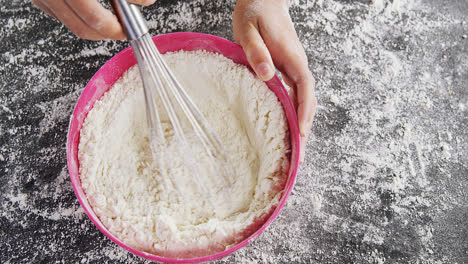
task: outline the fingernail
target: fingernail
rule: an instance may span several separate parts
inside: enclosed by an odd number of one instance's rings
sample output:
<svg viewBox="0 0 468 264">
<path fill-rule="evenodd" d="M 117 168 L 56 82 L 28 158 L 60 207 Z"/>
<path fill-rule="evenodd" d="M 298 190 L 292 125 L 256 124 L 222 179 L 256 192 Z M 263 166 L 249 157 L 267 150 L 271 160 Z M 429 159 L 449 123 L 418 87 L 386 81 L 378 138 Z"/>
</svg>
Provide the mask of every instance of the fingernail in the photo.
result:
<svg viewBox="0 0 468 264">
<path fill-rule="evenodd" d="M 262 62 L 255 67 L 255 71 L 263 81 L 267 81 L 272 78 L 273 72 L 273 70 L 270 65 L 266 62 Z"/>
</svg>

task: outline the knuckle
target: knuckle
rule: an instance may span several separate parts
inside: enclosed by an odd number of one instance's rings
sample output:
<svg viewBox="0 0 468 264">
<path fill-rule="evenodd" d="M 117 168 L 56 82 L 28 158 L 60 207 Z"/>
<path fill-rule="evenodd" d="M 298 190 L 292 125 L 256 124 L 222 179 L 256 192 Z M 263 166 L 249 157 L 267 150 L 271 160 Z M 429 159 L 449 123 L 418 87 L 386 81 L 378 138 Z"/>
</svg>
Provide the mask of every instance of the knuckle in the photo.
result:
<svg viewBox="0 0 468 264">
<path fill-rule="evenodd" d="M 254 39 L 250 39 L 245 41 L 244 45 L 241 45 L 244 49 L 246 51 L 247 55 L 253 58 L 255 58 L 259 60 L 265 60 L 268 53 L 268 49 L 266 47 L 263 42 L 260 42 Z"/>
<path fill-rule="evenodd" d="M 294 81 L 300 86 L 306 87 L 310 87 L 310 85 L 313 89 L 315 86 L 315 79 L 312 74 L 310 70 L 306 70 L 306 71 L 299 74 L 297 80 Z"/>
<path fill-rule="evenodd" d="M 314 88 L 315 86 L 315 79 L 312 73 L 308 68 L 305 73 L 302 77 L 301 80 L 302 82 L 310 87 Z"/>
<path fill-rule="evenodd" d="M 246 49 L 252 49 L 256 47 L 257 46 L 256 42 L 252 39 L 250 38 L 243 38 L 240 43 L 243 48 Z"/>
<path fill-rule="evenodd" d="M 118 39 L 122 39 L 123 35 L 124 37 L 124 32 L 122 28 L 119 23 L 113 24 L 114 23 L 109 23 L 105 30 L 102 30 L 98 32 L 102 35 L 103 35 L 103 37 L 116 40 Z"/>
<path fill-rule="evenodd" d="M 99 30 L 103 28 L 105 24 L 105 21 L 102 16 L 95 15 L 93 14 L 86 18 L 87 21 L 86 22 L 87 24 L 99 31 Z"/>
<path fill-rule="evenodd" d="M 111 38 L 109 39 L 117 40 L 121 38 L 121 32 L 119 31 L 113 31 L 109 33 L 106 37 Z"/>
</svg>

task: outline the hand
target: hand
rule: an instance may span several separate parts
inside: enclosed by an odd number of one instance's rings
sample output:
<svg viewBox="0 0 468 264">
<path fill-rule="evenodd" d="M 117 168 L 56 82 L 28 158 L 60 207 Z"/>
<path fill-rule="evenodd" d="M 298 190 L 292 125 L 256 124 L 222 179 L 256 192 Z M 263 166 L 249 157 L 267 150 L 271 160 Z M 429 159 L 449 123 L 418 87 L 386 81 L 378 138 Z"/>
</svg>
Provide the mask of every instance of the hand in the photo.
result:
<svg viewBox="0 0 468 264">
<path fill-rule="evenodd" d="M 122 28 L 116 16 L 109 10 L 105 8 L 96 0 L 32 0 L 33 3 L 45 12 L 63 23 L 77 36 L 84 39 L 95 40 L 108 39 L 121 40 L 126 38 Z M 156 0 L 128 0 L 128 2 L 143 5 L 152 5 Z"/>
<path fill-rule="evenodd" d="M 275 71 L 274 64 L 282 74 L 283 79 L 290 88 L 290 96 L 296 107 L 298 117 L 301 140 L 301 147 L 300 162 L 304 162 L 304 153 L 307 140 L 312 124 L 317 103 L 314 90 L 315 88 L 315 81 L 308 67 L 308 61 L 303 48 L 299 40 L 288 12 L 289 6 L 289 0 L 238 0 L 233 15 L 233 24 L 234 38 L 243 48 L 250 64 L 260 79 L 264 81 L 270 80 L 274 75 Z"/>
</svg>

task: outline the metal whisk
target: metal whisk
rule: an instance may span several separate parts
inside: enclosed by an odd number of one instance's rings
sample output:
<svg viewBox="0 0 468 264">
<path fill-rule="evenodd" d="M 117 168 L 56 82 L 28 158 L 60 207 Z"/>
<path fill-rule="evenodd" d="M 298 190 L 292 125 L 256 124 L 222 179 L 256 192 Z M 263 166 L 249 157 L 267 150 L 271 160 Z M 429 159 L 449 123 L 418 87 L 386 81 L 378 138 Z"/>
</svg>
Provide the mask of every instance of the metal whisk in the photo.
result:
<svg viewBox="0 0 468 264">
<path fill-rule="evenodd" d="M 167 149 L 168 144 L 161 118 L 162 114 L 158 108 L 158 104 L 162 104 L 174 131 L 174 138 L 179 146 L 179 154 L 183 156 L 184 164 L 193 178 L 181 180 L 191 180 L 210 198 L 221 189 L 212 189 L 214 185 L 213 181 L 206 178 L 207 174 L 219 175 L 215 181 L 221 181 L 221 186 L 227 187 L 233 182 L 234 170 L 223 145 L 202 114 L 191 100 L 165 62 L 151 38 L 145 21 L 136 5 L 130 4 L 123 0 L 111 0 L 110 2 L 133 48 L 136 57 L 143 82 L 147 117 L 149 125 L 153 156 L 158 165 L 158 169 L 164 180 L 165 184 L 173 184 L 176 189 L 183 194 L 179 185 L 180 181 L 172 179 L 168 172 L 170 161 L 168 160 L 172 154 Z M 199 156 L 195 157 L 193 136 L 188 140 L 186 134 L 189 123 L 195 135 L 197 147 L 203 149 L 202 153 L 198 152 L 209 166 L 198 164 Z"/>
</svg>

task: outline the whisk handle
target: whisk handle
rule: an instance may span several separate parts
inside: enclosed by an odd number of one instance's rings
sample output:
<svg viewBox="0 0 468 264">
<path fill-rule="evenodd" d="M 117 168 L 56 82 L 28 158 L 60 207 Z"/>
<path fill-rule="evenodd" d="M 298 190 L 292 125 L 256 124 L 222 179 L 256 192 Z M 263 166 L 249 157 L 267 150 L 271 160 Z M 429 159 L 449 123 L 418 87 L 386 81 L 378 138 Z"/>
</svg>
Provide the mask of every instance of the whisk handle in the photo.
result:
<svg viewBox="0 0 468 264">
<path fill-rule="evenodd" d="M 148 33 L 148 29 L 146 25 L 146 22 L 141 13 L 138 6 L 129 3 L 125 0 L 109 0 L 112 7 L 123 28 L 126 35 L 129 40 L 133 40 L 141 38 L 144 34 Z"/>
</svg>

